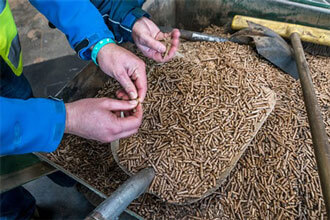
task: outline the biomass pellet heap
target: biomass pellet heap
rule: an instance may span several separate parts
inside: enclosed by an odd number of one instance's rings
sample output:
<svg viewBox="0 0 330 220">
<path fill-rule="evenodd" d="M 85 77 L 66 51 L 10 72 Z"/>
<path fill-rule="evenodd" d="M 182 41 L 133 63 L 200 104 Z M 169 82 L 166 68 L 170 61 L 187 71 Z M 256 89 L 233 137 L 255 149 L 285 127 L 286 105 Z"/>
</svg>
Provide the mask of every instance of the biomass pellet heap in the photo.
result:
<svg viewBox="0 0 330 220">
<path fill-rule="evenodd" d="M 147 219 L 237 219 L 254 218 L 258 219 L 305 218 L 326 219 L 324 203 L 321 192 L 307 119 L 299 83 L 291 77 L 259 57 L 250 46 L 231 43 L 196 43 L 182 42 L 179 53 L 184 57 L 172 61 L 170 65 L 176 65 L 177 71 L 173 71 L 167 64 L 158 66 L 151 62 L 147 61 L 147 71 L 149 75 L 149 92 L 157 88 L 169 100 L 167 105 L 172 106 L 169 110 L 164 109 L 165 104 L 153 100 L 161 96 L 155 92 L 147 95 L 152 99 L 144 103 L 145 120 L 141 128 L 142 133 L 121 142 L 126 142 L 127 153 L 143 153 L 142 145 L 146 145 L 150 152 L 147 159 L 137 154 L 126 159 L 131 165 L 131 172 L 138 168 L 133 166 L 149 166 L 157 163 L 157 152 L 152 150 L 150 142 L 144 142 L 128 151 L 129 142 L 139 141 L 139 135 L 147 136 L 143 131 L 147 126 L 154 131 L 164 132 L 159 125 L 168 126 L 170 135 L 159 134 L 159 139 L 169 143 L 178 142 L 180 132 L 187 136 L 186 130 L 192 129 L 195 117 L 208 116 L 206 109 L 199 114 L 194 114 L 212 101 L 220 103 L 220 99 L 235 111 L 245 105 L 240 107 L 226 101 L 234 99 L 229 91 L 251 91 L 247 94 L 254 94 L 253 89 L 269 88 L 276 93 L 276 106 L 230 174 L 213 194 L 193 204 L 180 206 L 162 202 L 165 200 L 182 201 L 187 198 L 176 194 L 172 196 L 163 195 L 172 187 L 178 191 L 185 186 L 187 193 L 181 195 L 189 195 L 190 186 L 182 181 L 189 181 L 188 175 L 178 183 L 168 183 L 167 179 L 160 176 L 162 172 L 170 177 L 177 174 L 166 174 L 170 169 L 166 170 L 168 160 L 183 157 L 189 158 L 186 163 L 187 172 L 182 171 L 181 175 L 189 172 L 196 173 L 196 179 L 200 178 L 200 163 L 193 161 L 193 149 L 197 149 L 202 153 L 195 156 L 206 161 L 208 157 L 215 159 L 213 152 L 206 154 L 209 145 L 187 145 L 192 140 L 197 140 L 201 137 L 193 134 L 191 138 L 179 138 L 185 141 L 181 145 L 186 146 L 188 157 L 184 152 L 174 151 L 168 157 L 165 150 L 156 167 L 159 173 L 150 191 L 161 199 L 147 193 L 132 203 L 129 208 Z M 110 195 L 127 177 L 117 165 L 112 156 L 110 145 L 86 140 L 73 136 L 69 136 L 63 140 L 59 150 L 47 156 L 52 160 L 106 195 Z M 329 112 L 330 94 L 330 62 L 328 57 L 307 55 L 328 134 L 330 134 L 330 116 Z M 197 75 L 199 70 L 203 73 L 218 73 L 220 84 L 228 88 L 219 90 L 226 95 L 211 94 L 198 105 L 197 99 L 203 99 L 207 91 L 216 90 L 208 85 L 214 85 L 203 78 L 201 85 L 192 86 L 196 90 L 186 103 L 178 101 L 186 92 L 190 92 L 193 77 L 205 77 L 210 75 Z M 246 121 L 239 126 L 241 130 L 254 128 L 247 121 L 261 120 L 256 117 L 248 119 L 248 111 L 252 108 L 244 108 L 241 115 L 228 114 L 232 120 L 225 121 L 231 132 L 235 131 L 230 123 L 240 123 L 233 119 L 246 115 Z M 195 124 L 199 131 L 206 133 L 206 129 L 224 126 L 220 123 L 216 123 L 217 118 L 211 110 L 215 108 L 215 103 L 209 107 L 210 115 L 214 115 L 213 122 L 207 121 Z M 175 103 L 184 110 L 191 109 L 181 116 L 183 127 L 178 116 L 177 124 L 165 124 L 177 115 L 173 112 Z M 112 95 L 118 85 L 111 81 L 99 92 L 99 96 Z M 151 103 L 156 106 L 163 106 L 160 120 L 159 113 L 152 114 Z M 257 103 L 267 97 L 267 92 L 257 96 L 253 96 L 251 102 Z M 207 33 L 221 35 L 222 30 L 217 27 L 207 29 Z M 209 160 L 206 164 L 202 174 L 205 180 L 211 166 Z M 213 182 L 207 180 L 198 190 L 209 187 Z M 164 94 L 172 89 L 176 96 L 170 97 Z M 237 147 L 242 145 L 227 145 L 219 149 L 226 150 L 233 146 Z M 184 74 L 185 80 L 178 81 L 180 73 Z M 212 140 L 222 146 L 217 138 L 212 136 Z M 228 163 L 224 160 L 220 160 L 221 167 Z M 238 102 L 244 100 L 243 96 L 237 96 Z M 160 85 L 156 85 L 157 81 L 151 80 L 158 77 Z M 239 149 L 235 149 L 232 154 L 238 153 Z M 123 163 L 123 167 L 129 168 L 128 164 Z M 215 129 L 212 134 L 220 131 Z M 219 105 L 222 110 L 225 105 Z M 162 136 L 169 136 L 167 140 Z M 171 164 L 173 171 L 175 164 Z M 229 150 L 226 155 L 230 157 Z M 162 178 L 165 183 L 161 185 Z M 259 114 L 264 114 L 262 109 Z M 195 105 L 189 105 L 189 101 Z M 257 105 L 251 107 L 257 109 Z M 126 160 L 122 156 L 121 161 Z M 139 161 L 145 161 L 144 165 Z M 183 59 L 188 59 L 189 63 Z"/>
<path fill-rule="evenodd" d="M 121 140 L 118 148 L 113 151 L 114 155 L 118 150 L 119 162 L 126 171 L 134 173 L 148 166 L 153 167 L 156 172 L 156 176 L 149 191 L 168 202 L 175 203 L 190 203 L 198 200 L 214 192 L 232 169 L 275 105 L 275 94 L 271 90 L 252 83 L 245 77 L 245 73 L 225 64 L 224 60 L 219 57 L 221 50 L 217 46 L 209 47 L 203 44 L 186 43 L 182 52 L 183 57 L 175 59 L 165 64 L 159 65 L 153 64 L 148 73 L 148 94 L 143 104 L 144 110 L 144 119 L 138 134 L 126 139 Z M 114 93 L 113 87 L 109 86 L 108 94 Z M 190 59 L 193 54 L 194 60 Z"/>
</svg>

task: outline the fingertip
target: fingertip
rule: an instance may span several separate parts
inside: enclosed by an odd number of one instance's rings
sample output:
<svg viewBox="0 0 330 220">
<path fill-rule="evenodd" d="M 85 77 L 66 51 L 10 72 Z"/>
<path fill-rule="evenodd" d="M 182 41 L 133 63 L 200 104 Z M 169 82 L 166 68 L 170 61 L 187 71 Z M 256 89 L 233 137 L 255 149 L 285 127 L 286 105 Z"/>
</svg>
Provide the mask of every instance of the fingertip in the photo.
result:
<svg viewBox="0 0 330 220">
<path fill-rule="evenodd" d="M 135 110 L 137 111 L 133 112 L 135 113 L 133 114 L 137 116 L 142 115 L 143 111 L 142 110 L 142 104 L 140 103 L 136 106 Z"/>
<path fill-rule="evenodd" d="M 137 99 L 137 93 L 132 91 L 130 92 L 129 93 L 129 97 L 132 99 Z"/>
<path fill-rule="evenodd" d="M 172 32 L 172 37 L 175 38 L 179 38 L 181 34 L 179 30 L 180 29 L 173 29 Z"/>
<path fill-rule="evenodd" d="M 159 42 L 159 45 L 157 50 L 159 53 L 163 53 L 166 52 L 166 46 L 163 44 Z"/>
</svg>

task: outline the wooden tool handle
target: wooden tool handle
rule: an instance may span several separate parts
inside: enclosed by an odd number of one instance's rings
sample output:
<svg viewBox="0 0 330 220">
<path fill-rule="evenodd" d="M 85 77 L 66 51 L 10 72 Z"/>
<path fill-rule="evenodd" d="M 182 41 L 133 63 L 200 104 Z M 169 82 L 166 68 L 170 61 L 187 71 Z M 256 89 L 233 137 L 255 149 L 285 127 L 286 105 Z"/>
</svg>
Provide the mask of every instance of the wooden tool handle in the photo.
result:
<svg viewBox="0 0 330 220">
<path fill-rule="evenodd" d="M 330 148 L 328 138 L 323 121 L 319 105 L 318 104 L 310 72 L 304 53 L 299 34 L 295 32 L 290 35 L 291 40 L 295 53 L 295 57 L 299 74 L 300 81 L 302 89 L 309 122 L 310 127 L 312 136 L 313 146 L 317 164 L 321 185 L 326 207 L 327 213 L 329 217 L 330 213 Z"/>
</svg>

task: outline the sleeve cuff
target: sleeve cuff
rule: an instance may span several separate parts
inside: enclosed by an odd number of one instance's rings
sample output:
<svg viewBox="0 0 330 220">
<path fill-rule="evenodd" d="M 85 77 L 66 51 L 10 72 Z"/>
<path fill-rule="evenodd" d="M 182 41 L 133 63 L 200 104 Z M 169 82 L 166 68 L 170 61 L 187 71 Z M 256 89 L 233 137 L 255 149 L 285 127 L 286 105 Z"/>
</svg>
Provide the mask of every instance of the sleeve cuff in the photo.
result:
<svg viewBox="0 0 330 220">
<path fill-rule="evenodd" d="M 114 40 L 114 36 L 112 32 L 109 30 L 104 30 L 103 32 L 97 33 L 94 34 L 89 37 L 88 37 L 81 41 L 75 46 L 74 47 L 75 50 L 81 59 L 86 60 L 90 60 L 91 58 L 91 52 L 90 48 L 93 44 L 94 45 L 101 40 L 106 38 L 110 38 Z"/>
<path fill-rule="evenodd" d="M 64 102 L 42 98 L 33 98 L 26 100 L 5 98 L 1 97 L 0 98 L 1 105 L 7 110 L 0 109 L 0 115 L 1 119 L 0 128 L 0 154 L 4 155 L 15 154 L 21 154 L 33 152 L 51 152 L 56 150 L 62 139 L 65 130 L 66 112 Z"/>
<path fill-rule="evenodd" d="M 64 102 L 61 100 L 53 99 L 54 107 L 53 119 L 56 123 L 54 125 L 53 131 L 53 136 L 50 140 L 49 148 L 45 150 L 48 152 L 51 152 L 56 150 L 60 143 L 63 137 L 64 131 L 65 133 L 66 115 L 66 111 Z"/>
<path fill-rule="evenodd" d="M 124 31 L 123 36 L 125 41 L 128 41 L 133 42 L 132 35 L 132 29 L 136 21 L 143 16 L 149 18 L 150 16 L 149 14 L 140 8 L 135 8 L 129 12 L 125 17 L 121 23 L 120 26 Z"/>
</svg>

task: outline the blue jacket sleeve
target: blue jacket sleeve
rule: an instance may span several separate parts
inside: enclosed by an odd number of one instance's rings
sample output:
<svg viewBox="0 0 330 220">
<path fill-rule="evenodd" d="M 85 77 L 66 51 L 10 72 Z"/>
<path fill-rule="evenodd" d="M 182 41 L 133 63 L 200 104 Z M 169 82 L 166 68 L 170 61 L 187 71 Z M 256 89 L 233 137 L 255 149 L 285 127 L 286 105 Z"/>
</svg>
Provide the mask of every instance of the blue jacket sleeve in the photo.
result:
<svg viewBox="0 0 330 220">
<path fill-rule="evenodd" d="M 100 13 L 94 5 L 88 0 L 30 0 L 30 3 L 48 19 L 53 24 L 66 35 L 71 46 L 78 54 L 83 59 L 88 61 L 91 57 L 90 47 L 99 41 L 105 38 L 110 38 L 114 39 L 114 36 L 105 23 Z"/>
<path fill-rule="evenodd" d="M 20 154 L 34 152 L 52 152 L 57 148 L 62 138 L 65 128 L 65 124 L 66 114 L 64 102 L 49 99 L 39 98 L 34 98 L 26 100 L 5 98 L 0 96 L 0 155 Z"/>
<path fill-rule="evenodd" d="M 106 23 L 113 32 L 115 34 L 115 38 L 118 43 L 120 43 L 128 41 L 133 42 L 132 35 L 132 30 L 133 26 L 137 20 L 143 16 L 150 17 L 148 13 L 141 9 L 142 6 L 145 0 L 91 0 L 91 1 L 99 11 L 102 15 Z"/>
</svg>

